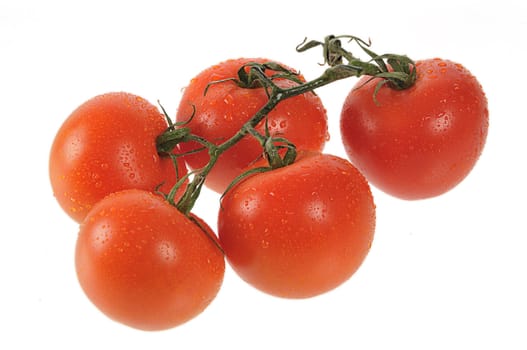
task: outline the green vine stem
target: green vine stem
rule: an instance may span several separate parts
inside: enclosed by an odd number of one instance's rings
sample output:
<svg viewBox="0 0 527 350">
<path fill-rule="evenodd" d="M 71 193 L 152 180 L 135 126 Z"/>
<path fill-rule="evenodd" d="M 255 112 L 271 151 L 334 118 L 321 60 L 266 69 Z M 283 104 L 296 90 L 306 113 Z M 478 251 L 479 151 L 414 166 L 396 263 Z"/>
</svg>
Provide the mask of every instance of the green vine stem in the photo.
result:
<svg viewBox="0 0 527 350">
<path fill-rule="evenodd" d="M 413 85 L 416 79 L 415 62 L 405 55 L 391 54 L 378 55 L 369 49 L 371 42 L 367 42 L 357 37 L 349 35 L 344 35 L 338 36 L 330 35 L 325 38 L 324 42 L 314 40 L 310 41 L 305 40 L 296 48 L 298 52 L 303 52 L 318 46 L 323 46 L 324 63 L 332 67 L 339 67 L 347 71 L 350 76 L 360 77 L 365 75 L 374 78 L 382 78 L 381 84 L 388 83 L 390 87 L 399 90 L 407 89 Z M 350 52 L 343 48 L 341 39 L 347 39 L 349 43 L 354 42 L 365 52 L 370 56 L 370 60 L 365 62 L 356 57 Z M 343 64 L 344 59 L 348 62 Z"/>
<path fill-rule="evenodd" d="M 218 160 L 219 156 L 237 143 L 248 134 L 260 141 L 270 167 L 257 168 L 246 172 L 249 174 L 288 165 L 295 161 L 296 153 L 295 146 L 283 138 L 274 138 L 266 131 L 264 136 L 254 129 L 283 100 L 315 90 L 336 81 L 352 77 L 368 76 L 381 79 L 376 88 L 373 98 L 383 85 L 399 90 L 411 87 L 415 82 L 416 77 L 414 61 L 405 56 L 392 54 L 378 55 L 369 49 L 370 43 L 356 37 L 347 35 L 341 36 L 329 35 L 322 41 L 305 41 L 296 47 L 298 52 L 303 52 L 318 46 L 323 47 L 324 63 L 328 67 L 319 77 L 303 83 L 295 73 L 275 63 L 247 63 L 238 70 L 238 77 L 212 82 L 205 89 L 204 94 L 216 84 L 232 82 L 243 88 L 264 88 L 268 96 L 268 101 L 252 118 L 247 121 L 237 133 L 223 143 L 217 145 L 194 134 L 185 125 L 189 121 L 174 125 L 164 111 L 170 127 L 157 140 L 157 149 L 160 154 L 172 154 L 173 149 L 178 143 L 194 141 L 203 146 L 191 152 L 208 151 L 210 158 L 205 166 L 187 175 L 177 183 L 166 197 L 168 201 L 184 214 L 189 215 L 200 194 L 206 178 Z M 371 58 L 367 61 L 362 61 L 343 48 L 341 39 L 347 39 L 348 43 L 355 42 Z M 274 79 L 288 79 L 297 84 L 288 88 L 282 88 L 274 83 Z M 182 197 L 175 203 L 175 195 L 179 187 L 184 185 L 192 175 L 192 179 L 188 184 Z M 274 71 L 274 75 L 268 76 L 266 71 Z M 243 178 L 243 174 L 233 181 L 237 182 Z M 285 155 L 278 150 L 282 148 L 286 149 Z"/>
</svg>

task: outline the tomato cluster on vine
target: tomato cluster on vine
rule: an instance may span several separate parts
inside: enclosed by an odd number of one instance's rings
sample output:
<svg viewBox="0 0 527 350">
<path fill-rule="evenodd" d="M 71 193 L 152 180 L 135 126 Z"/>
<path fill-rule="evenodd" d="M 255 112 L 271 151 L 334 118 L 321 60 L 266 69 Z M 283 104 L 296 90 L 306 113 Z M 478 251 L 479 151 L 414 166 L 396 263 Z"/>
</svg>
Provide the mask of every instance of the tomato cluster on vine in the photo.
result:
<svg viewBox="0 0 527 350">
<path fill-rule="evenodd" d="M 160 330 L 175 327 L 196 317 L 214 300 L 223 283 L 226 261 L 245 282 L 266 293 L 283 298 L 310 298 L 332 290 L 348 280 L 363 263 L 373 242 L 377 214 L 370 184 L 389 194 L 404 199 L 421 199 L 438 196 L 452 189 L 469 174 L 482 152 L 488 131 L 487 99 L 480 84 L 463 65 L 442 59 L 411 60 L 405 56 L 374 54 L 367 43 L 352 36 L 328 36 L 324 42 L 312 41 L 299 45 L 298 52 L 322 45 L 326 69 L 320 77 L 310 81 L 288 66 L 270 59 L 256 58 L 230 59 L 205 69 L 188 83 L 173 122 L 164 110 L 141 97 L 127 92 L 108 92 L 87 100 L 71 113 L 56 134 L 50 151 L 49 174 L 54 196 L 65 212 L 80 225 L 75 252 L 76 274 L 83 290 L 96 307 L 113 320 L 141 330 Z M 340 119 L 341 138 L 347 155 L 343 156 L 324 153 L 330 119 L 315 89 L 348 77 L 361 77 L 343 103 Z M 216 230 L 192 211 L 204 185 L 221 195 Z M 357 43 L 371 58 L 364 63 L 342 47 L 341 39 Z"/>
</svg>

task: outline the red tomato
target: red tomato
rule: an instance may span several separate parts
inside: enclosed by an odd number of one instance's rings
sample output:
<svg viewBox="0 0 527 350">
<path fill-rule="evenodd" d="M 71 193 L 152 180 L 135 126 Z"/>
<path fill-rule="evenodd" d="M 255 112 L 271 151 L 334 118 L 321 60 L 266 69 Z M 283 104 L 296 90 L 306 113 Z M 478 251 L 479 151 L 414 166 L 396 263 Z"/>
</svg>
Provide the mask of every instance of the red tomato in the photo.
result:
<svg viewBox="0 0 527 350">
<path fill-rule="evenodd" d="M 364 261 L 372 243 L 375 224 L 375 207 L 368 183 L 355 167 L 348 161 L 334 156 L 322 154 L 303 155 L 293 164 L 247 178 L 229 190 L 222 199 L 218 222 L 219 238 L 230 265 L 246 282 L 267 293 L 285 298 L 302 298 L 311 297 L 333 289 L 348 279 Z"/>
<path fill-rule="evenodd" d="M 255 59 L 242 58 L 226 61 L 205 70 L 191 80 L 182 97 L 176 118 L 178 122 L 187 121 L 193 112 L 192 105 L 196 108 L 195 116 L 187 126 L 193 133 L 217 144 L 224 142 L 234 134 L 269 100 L 263 88 L 241 88 L 231 81 L 211 85 L 204 96 L 205 87 L 211 82 L 229 78 L 236 78 L 238 70 L 245 64 L 252 61 L 262 63 L 270 61 L 262 58 Z M 298 149 L 322 151 L 327 138 L 327 121 L 326 112 L 319 97 L 312 93 L 307 93 L 283 101 L 268 114 L 268 126 L 272 135 L 283 137 L 295 144 Z M 226 152 L 222 154 L 206 181 L 207 187 L 222 193 L 235 177 L 241 173 L 248 165 L 262 155 L 262 148 L 252 136 L 246 136 L 243 140 Z M 210 160 L 207 150 L 184 157 L 191 169 L 200 169 Z M 185 152 L 200 148 L 198 144 L 189 142 L 181 145 L 181 150 Z M 289 87 L 295 84 L 288 80 L 280 79 L 275 82 L 282 87 Z M 257 129 L 264 134 L 264 122 L 262 120 Z"/>
<path fill-rule="evenodd" d="M 104 314 L 117 321 L 132 327 L 145 330 L 162 330 L 177 326 L 191 319 L 202 312 L 217 295 L 223 280 L 225 264 L 223 254 L 213 241 L 214 235 L 208 226 L 198 218 L 202 229 L 162 198 L 146 191 L 132 189 L 111 194 L 95 205 L 81 225 L 77 243 L 75 259 L 77 275 L 81 286 L 89 298 Z"/>
<path fill-rule="evenodd" d="M 60 128 L 54 140 L 51 150 L 49 164 L 50 179 L 54 194 L 62 208 L 76 221 L 81 222 L 94 204 L 110 193 L 125 189 L 134 188 L 154 191 L 158 185 L 165 183 L 160 189 L 166 193 L 176 183 L 176 174 L 174 165 L 169 157 L 159 157 L 156 148 L 156 137 L 168 128 L 167 121 L 157 108 L 141 97 L 122 92 L 99 95 L 85 102 L 70 115 Z M 179 161 L 180 177 L 187 173 L 184 163 Z"/>
<path fill-rule="evenodd" d="M 345 101 L 341 115 L 341 131 L 343 144 L 350 159 L 373 185 L 389 194 L 405 199 L 421 199 L 439 195 L 453 188 L 467 176 L 479 158 L 485 145 L 488 129 L 488 113 L 487 100 L 481 86 L 473 75 L 461 65 L 447 60 L 438 59 L 422 60 L 416 63 L 417 77 L 416 83 L 409 89 L 397 91 L 385 85 L 376 94 L 377 105 L 373 99 L 374 91 L 379 79 L 366 82 L 371 77 L 363 77 L 352 90 Z"/>
</svg>

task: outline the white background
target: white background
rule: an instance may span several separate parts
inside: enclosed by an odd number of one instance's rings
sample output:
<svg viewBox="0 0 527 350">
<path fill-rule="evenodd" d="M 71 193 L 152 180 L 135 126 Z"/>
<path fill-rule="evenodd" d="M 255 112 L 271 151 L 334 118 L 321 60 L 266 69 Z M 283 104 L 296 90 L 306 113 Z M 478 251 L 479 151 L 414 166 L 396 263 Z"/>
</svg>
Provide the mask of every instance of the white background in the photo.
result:
<svg viewBox="0 0 527 350">
<path fill-rule="evenodd" d="M 0 105 L 1 179 L 0 282 L 0 349 L 56 348 L 83 349 L 116 348 L 125 349 L 323 349 L 527 349 L 527 227 L 525 223 L 527 120 L 525 93 L 527 7 L 523 1 L 445 1 L 439 2 L 369 1 L 258 2 L 202 1 L 37 1 L 3 0 L 0 5 Z M 490 127 L 485 151 L 470 176 L 451 192 L 431 200 L 412 202 L 399 201 L 374 189 L 378 217 L 376 235 L 370 255 L 354 277 L 335 291 L 309 300 L 282 300 L 265 295 L 244 284 L 228 268 L 223 287 L 217 298 L 205 312 L 185 325 L 163 332 L 141 332 L 113 322 L 96 310 L 79 288 L 74 271 L 73 256 L 77 227 L 61 210 L 53 198 L 48 178 L 48 154 L 55 132 L 72 110 L 91 96 L 110 91 L 130 91 L 155 102 L 158 98 L 173 116 L 185 85 L 199 71 L 226 58 L 264 56 L 300 69 L 309 80 L 322 73 L 320 50 L 299 54 L 293 48 L 306 37 L 321 40 L 327 34 L 352 34 L 372 39 L 374 51 L 403 53 L 416 59 L 440 56 L 462 63 L 478 77 L 489 99 Z M 318 90 L 328 110 L 332 137 L 325 151 L 345 157 L 337 128 L 341 103 L 355 80 L 347 80 Z M 218 197 L 206 191 L 195 210 L 215 228 Z"/>
</svg>

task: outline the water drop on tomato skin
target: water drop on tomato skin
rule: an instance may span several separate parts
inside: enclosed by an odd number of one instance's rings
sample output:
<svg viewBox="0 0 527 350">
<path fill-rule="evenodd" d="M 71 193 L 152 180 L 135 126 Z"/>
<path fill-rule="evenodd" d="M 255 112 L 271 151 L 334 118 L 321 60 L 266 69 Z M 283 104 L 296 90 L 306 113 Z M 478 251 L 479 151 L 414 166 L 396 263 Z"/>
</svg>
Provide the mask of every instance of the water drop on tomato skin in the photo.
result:
<svg viewBox="0 0 527 350">
<path fill-rule="evenodd" d="M 234 97 L 230 94 L 228 94 L 224 97 L 223 102 L 227 105 L 229 105 L 233 103 L 234 99 Z"/>
</svg>

